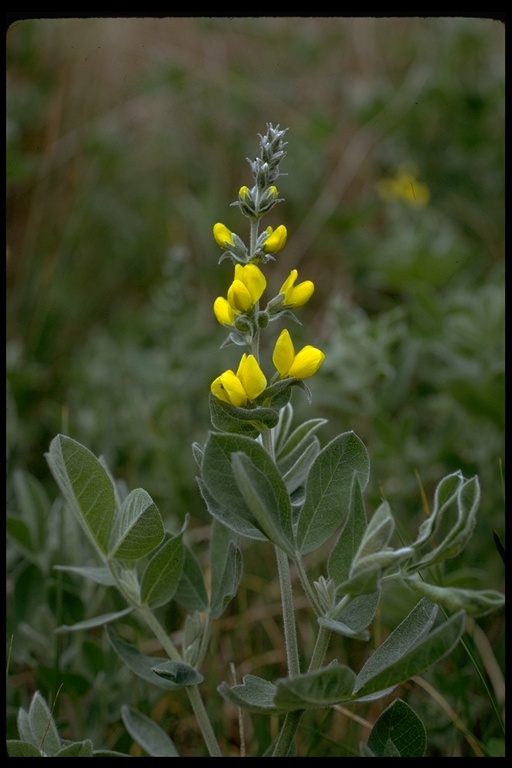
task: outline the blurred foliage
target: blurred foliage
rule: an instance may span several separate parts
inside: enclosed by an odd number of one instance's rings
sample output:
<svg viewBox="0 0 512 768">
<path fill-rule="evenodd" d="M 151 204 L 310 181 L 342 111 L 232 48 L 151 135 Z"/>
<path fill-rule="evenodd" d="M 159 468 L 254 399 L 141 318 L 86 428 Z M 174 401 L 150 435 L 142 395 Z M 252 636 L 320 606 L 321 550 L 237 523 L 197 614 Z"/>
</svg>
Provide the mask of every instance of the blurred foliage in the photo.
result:
<svg viewBox="0 0 512 768">
<path fill-rule="evenodd" d="M 240 159 L 253 156 L 267 121 L 289 128 L 289 144 L 280 191 L 285 199 L 271 225 L 286 223 L 290 240 L 275 264 L 272 291 L 297 264 L 301 279 L 313 279 L 317 290 L 307 307 L 309 336 L 297 325 L 296 343 L 314 343 L 326 351 L 326 362 L 312 383 L 313 407 L 296 395 L 297 416 L 327 416 L 321 439 L 353 428 L 367 445 L 372 462 L 372 500 L 385 495 L 406 531 L 440 477 L 456 469 L 479 475 L 483 492 L 477 532 L 467 551 L 467 565 L 476 564 L 491 586 L 504 577 L 491 532 L 503 536 L 504 362 L 504 28 L 500 22 L 478 18 L 213 18 L 36 19 L 15 23 L 7 32 L 7 473 L 9 508 L 20 518 L 8 557 L 8 632 L 15 635 L 11 662 L 18 684 L 12 684 L 8 711 L 27 703 L 31 690 L 52 688 L 42 670 L 86 676 L 93 701 L 103 701 L 95 722 L 112 721 L 111 748 L 125 748 L 114 720 L 117 684 L 101 682 L 107 650 L 100 637 L 73 636 L 63 655 L 50 639 L 65 606 L 83 612 L 90 598 L 50 569 L 61 546 L 40 535 L 42 552 L 27 550 L 24 503 L 20 498 L 20 472 L 51 511 L 56 491 L 43 457 L 53 436 L 62 430 L 105 457 L 116 476 L 150 491 L 167 520 L 208 520 L 195 485 L 190 443 L 203 440 L 209 427 L 207 397 L 211 379 L 233 364 L 233 348 L 219 349 L 225 335 L 210 309 L 231 278 L 229 265 L 220 267 L 210 227 L 218 220 L 237 231 L 241 217 L 229 205 L 250 174 Z M 260 592 L 273 590 L 258 558 L 246 561 L 248 584 L 239 595 L 240 612 L 217 638 L 223 665 L 248 641 L 244 601 L 261 611 Z M 252 635 L 245 656 L 270 664 L 271 676 L 282 661 L 272 655 L 277 628 L 270 614 Z M 382 183 L 407 173 L 429 195 L 423 206 L 411 195 L 382 194 Z M 341 734 L 339 717 L 333 722 L 334 743 L 314 746 L 339 755 L 340 741 L 353 742 L 350 723 Z M 505 651 L 499 616 L 485 623 L 501 662 Z M 477 705 L 466 717 L 490 741 L 496 734 Z M 248 739 L 267 739 L 256 718 Z M 160 708 L 161 701 L 147 699 L 141 709 Z M 307 739 L 315 745 L 315 714 Z M 217 669 L 205 676 L 214 691 Z M 448 693 L 451 683 L 435 680 Z"/>
</svg>

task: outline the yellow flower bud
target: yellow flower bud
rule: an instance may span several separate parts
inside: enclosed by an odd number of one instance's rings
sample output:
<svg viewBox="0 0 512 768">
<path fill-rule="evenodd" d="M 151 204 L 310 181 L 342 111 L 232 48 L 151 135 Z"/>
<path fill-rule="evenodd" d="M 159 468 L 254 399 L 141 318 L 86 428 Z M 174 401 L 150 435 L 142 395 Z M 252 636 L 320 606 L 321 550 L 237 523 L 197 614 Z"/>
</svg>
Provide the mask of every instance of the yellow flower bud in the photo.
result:
<svg viewBox="0 0 512 768">
<path fill-rule="evenodd" d="M 252 300 L 251 295 L 246 285 L 240 280 L 235 279 L 228 290 L 227 299 L 233 309 L 238 312 L 244 312 L 250 309 L 253 303 Z"/>
<path fill-rule="evenodd" d="M 224 224 L 220 223 L 216 223 L 213 228 L 213 232 L 214 238 L 218 245 L 223 248 L 226 248 L 234 244 L 233 238 L 233 234 Z"/>
<path fill-rule="evenodd" d="M 233 325 L 237 312 L 224 297 L 219 297 L 214 301 L 213 310 L 216 318 L 221 325 L 226 325 L 230 326 Z"/>
<path fill-rule="evenodd" d="M 266 278 L 259 268 L 254 264 L 240 265 L 242 264 L 235 264 L 235 279 L 228 290 L 227 299 L 229 303 L 234 310 L 244 312 L 249 310 L 260 298 L 266 286 Z"/>
<path fill-rule="evenodd" d="M 266 230 L 269 236 L 263 245 L 265 252 L 270 253 L 276 253 L 282 249 L 285 246 L 287 238 L 287 231 L 285 225 L 280 225 L 274 230 L 268 226 Z"/>
<path fill-rule="evenodd" d="M 303 379 L 315 374 L 325 358 L 325 354 L 320 350 L 310 345 L 304 347 L 296 354 L 288 329 L 284 329 L 281 333 L 276 342 L 273 354 L 273 362 L 282 379 L 287 376 Z"/>
<path fill-rule="evenodd" d="M 217 397 L 227 403 L 240 407 L 246 406 L 247 400 L 247 395 L 241 382 L 232 370 L 227 370 L 214 380 L 211 385 L 211 392 Z"/>
<path fill-rule="evenodd" d="M 299 307 L 306 303 L 314 292 L 314 283 L 309 280 L 304 281 L 296 286 L 294 284 L 298 276 L 298 271 L 295 269 L 290 272 L 288 277 L 284 282 L 280 289 L 279 293 L 283 293 L 284 295 L 283 305 L 289 307 Z"/>
<path fill-rule="evenodd" d="M 244 407 L 247 403 L 248 399 L 254 399 L 266 388 L 267 381 L 255 357 L 244 353 L 240 361 L 236 374 L 231 370 L 227 370 L 213 381 L 211 385 L 211 392 L 217 397 L 227 403 L 240 407 Z"/>
<path fill-rule="evenodd" d="M 242 357 L 236 374 L 238 379 L 240 380 L 249 399 L 253 400 L 264 390 L 267 384 L 267 380 L 258 363 L 254 355 L 248 355 L 244 353 Z"/>
<path fill-rule="evenodd" d="M 240 188 L 239 193 L 239 197 L 243 200 L 245 200 L 250 193 L 250 191 L 248 187 L 244 185 Z"/>
</svg>

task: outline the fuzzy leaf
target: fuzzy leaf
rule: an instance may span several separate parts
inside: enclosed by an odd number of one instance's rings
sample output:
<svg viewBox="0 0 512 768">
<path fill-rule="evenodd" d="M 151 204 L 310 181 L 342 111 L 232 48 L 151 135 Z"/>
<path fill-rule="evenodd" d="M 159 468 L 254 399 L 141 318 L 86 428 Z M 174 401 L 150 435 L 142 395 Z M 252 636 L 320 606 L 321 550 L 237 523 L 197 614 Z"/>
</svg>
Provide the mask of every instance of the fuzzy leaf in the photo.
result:
<svg viewBox="0 0 512 768">
<path fill-rule="evenodd" d="M 466 589 L 449 586 L 439 586 L 427 583 L 416 573 L 407 579 L 407 583 L 420 594 L 432 601 L 442 605 L 449 611 L 463 610 L 474 617 L 482 616 L 503 606 L 505 602 L 505 596 L 500 592 L 493 590 L 480 590 Z"/>
<path fill-rule="evenodd" d="M 355 479 L 357 478 L 362 488 L 366 486 L 369 475 L 369 460 L 365 446 L 353 432 L 347 432 L 337 437 L 321 450 L 310 469 L 306 485 L 306 498 L 298 520 L 297 543 L 300 554 L 310 552 L 322 545 L 344 521 L 349 512 Z"/>
<path fill-rule="evenodd" d="M 124 705 L 121 708 L 121 714 L 123 722 L 130 736 L 152 757 L 178 757 L 179 755 L 171 739 L 160 726 L 148 717 L 132 707 Z"/>
<path fill-rule="evenodd" d="M 258 469 L 248 455 L 242 452 L 234 452 L 231 457 L 233 474 L 239 489 L 247 505 L 270 541 L 277 545 L 292 557 L 294 552 L 291 516 L 291 504 L 283 482 L 273 464 L 267 471 Z M 272 462 L 268 457 L 267 466 Z"/>
<path fill-rule="evenodd" d="M 164 542 L 153 554 L 144 571 L 141 582 L 141 601 L 153 608 L 161 606 L 169 602 L 175 594 L 183 569 L 183 532 L 173 537 L 167 534 Z"/>
<path fill-rule="evenodd" d="M 108 474 L 98 459 L 86 448 L 76 441 L 64 435 L 57 435 L 51 442 L 49 451 L 46 456 L 51 471 L 66 501 L 77 517 L 80 523 L 101 554 L 107 556 L 109 549 L 109 542 L 116 506 L 114 487 Z"/>
<path fill-rule="evenodd" d="M 238 534 L 257 540 L 267 540 L 266 535 L 256 527 L 256 520 L 250 515 L 250 511 L 244 503 L 244 513 L 252 519 L 247 519 L 243 516 L 240 508 L 235 508 L 225 507 L 219 504 L 209 491 L 206 485 L 201 478 L 196 478 L 202 497 L 206 504 L 208 511 L 216 521 Z"/>
<path fill-rule="evenodd" d="M 144 490 L 139 488 L 132 491 L 123 502 L 121 509 L 117 511 L 114 517 L 110 540 L 110 548 L 109 557 L 113 558 L 135 560 L 143 557 L 155 549 L 162 541 L 164 537 L 164 528 L 161 516 L 156 506 L 148 493 Z"/>
<path fill-rule="evenodd" d="M 359 481 L 356 477 L 354 484 L 349 506 L 347 519 L 341 531 L 337 542 L 331 551 L 328 561 L 328 574 L 337 585 L 341 584 L 349 579 L 352 563 L 358 551 L 366 529 L 366 516 L 363 495 Z"/>
<path fill-rule="evenodd" d="M 368 746 L 376 756 L 381 757 L 391 756 L 406 757 L 423 757 L 427 744 L 426 731 L 424 725 L 409 705 L 400 699 L 395 699 L 384 711 L 379 717 L 373 727 L 368 740 Z"/>
<path fill-rule="evenodd" d="M 28 718 L 30 729 L 32 736 L 32 743 L 49 756 L 54 756 L 61 749 L 62 745 L 60 737 L 48 704 L 38 690 L 33 695 L 28 712 Z"/>
<path fill-rule="evenodd" d="M 183 551 L 183 568 L 174 597 L 178 603 L 188 610 L 206 611 L 208 607 L 208 598 L 201 569 L 192 551 L 184 544 Z"/>
<path fill-rule="evenodd" d="M 246 454 L 259 472 L 265 477 L 265 493 L 270 485 L 274 496 L 278 520 L 285 537 L 288 541 L 291 535 L 291 513 L 289 497 L 277 467 L 263 447 L 257 442 L 249 438 L 237 435 L 210 433 L 205 448 L 202 467 L 202 479 L 208 491 L 220 509 L 220 520 L 238 533 L 243 533 L 250 526 L 260 532 L 260 539 L 269 537 L 247 503 L 235 477 L 231 456 L 235 453 Z"/>
<path fill-rule="evenodd" d="M 213 521 L 210 549 L 211 585 L 210 613 L 213 618 L 218 618 L 224 611 L 228 603 L 237 591 L 242 572 L 242 557 L 239 549 L 233 540 L 231 531 L 218 521 Z"/>
<path fill-rule="evenodd" d="M 354 691 L 357 696 L 357 700 L 377 698 L 393 689 L 397 685 L 419 674 L 451 652 L 457 644 L 464 630 L 465 615 L 462 610 L 430 632 L 427 630 L 432 616 L 426 616 L 422 627 L 420 612 L 416 611 L 417 606 L 402 623 L 373 654 L 360 671 Z M 413 613 L 416 622 L 410 620 Z"/>
<path fill-rule="evenodd" d="M 280 711 L 274 706 L 274 699 L 277 689 L 275 685 L 270 682 L 256 676 L 250 675 L 244 675 L 242 684 L 230 687 L 224 682 L 219 685 L 217 689 L 222 696 L 236 707 L 255 713 L 267 714 L 276 714 Z"/>
<path fill-rule="evenodd" d="M 93 746 L 91 740 L 83 740 L 85 741 L 75 742 L 65 746 L 55 755 L 58 757 L 93 757 Z"/>
<path fill-rule="evenodd" d="M 82 621 L 76 623 L 72 625 L 62 625 L 53 630 L 57 633 L 61 633 L 82 630 L 105 625 L 125 616 L 133 611 L 133 607 L 131 606 L 120 611 L 104 614 Z"/>
<path fill-rule="evenodd" d="M 203 676 L 198 673 L 193 667 L 181 661 L 172 660 L 168 660 L 153 667 L 153 671 L 160 677 L 173 682 L 178 686 L 182 687 L 199 684 L 203 680 Z"/>
<path fill-rule="evenodd" d="M 259 407 L 247 408 L 238 407 L 224 402 L 214 395 L 210 394 L 210 416 L 213 426 L 222 432 L 235 433 L 249 437 L 256 437 L 262 429 L 271 428 L 277 425 L 279 417 L 277 412 L 270 408 Z"/>
<path fill-rule="evenodd" d="M 275 697 L 275 704 L 281 711 L 290 711 L 323 707 L 328 707 L 340 702 L 350 700 L 356 676 L 354 672 L 347 666 L 338 664 L 331 664 L 330 666 L 292 678 L 277 681 L 277 691 Z"/>
<path fill-rule="evenodd" d="M 112 586 L 116 584 L 109 567 L 86 567 L 62 565 L 55 565 L 54 570 L 69 572 L 82 576 L 84 578 L 92 580 L 93 582 L 107 586 Z"/>
<path fill-rule="evenodd" d="M 161 657 L 146 656 L 139 652 L 137 648 L 118 638 L 107 626 L 106 631 L 107 637 L 113 648 L 123 661 L 133 673 L 150 683 L 160 688 L 167 690 L 176 690 L 182 687 L 182 686 L 155 673 L 154 668 L 167 662 L 169 658 Z"/>
<path fill-rule="evenodd" d="M 7 740 L 6 743 L 8 757 L 42 757 L 41 752 L 38 748 L 31 743 L 20 740 Z"/>
</svg>

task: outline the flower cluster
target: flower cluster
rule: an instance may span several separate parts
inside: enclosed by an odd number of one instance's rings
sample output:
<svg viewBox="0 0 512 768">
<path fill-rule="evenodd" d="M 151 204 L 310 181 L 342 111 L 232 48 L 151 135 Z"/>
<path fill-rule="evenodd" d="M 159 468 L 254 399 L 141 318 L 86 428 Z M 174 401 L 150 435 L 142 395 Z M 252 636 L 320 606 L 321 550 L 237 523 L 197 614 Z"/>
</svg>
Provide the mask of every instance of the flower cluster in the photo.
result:
<svg viewBox="0 0 512 768">
<path fill-rule="evenodd" d="M 283 249 L 287 240 L 287 228 L 282 224 L 273 229 L 270 225 L 260 233 L 259 228 L 260 219 L 281 200 L 275 183 L 280 175 L 279 164 L 285 155 L 283 138 L 285 131 L 268 124 L 266 136 L 260 136 L 260 156 L 253 161 L 249 161 L 254 179 L 253 187 L 241 186 L 235 204 L 250 221 L 250 241 L 248 247 L 238 235 L 219 221 L 213 228 L 214 239 L 223 252 L 219 260 L 230 258 L 234 265 L 234 276 L 225 296 L 216 297 L 213 306 L 214 314 L 219 323 L 229 329 L 229 335 L 226 342 L 244 346 L 247 350 L 242 356 L 236 373 L 230 369 L 225 371 L 212 382 L 211 391 L 216 398 L 229 404 L 242 408 L 254 403 L 257 398 L 268 404 L 271 400 L 271 387 L 267 389 L 267 379 L 260 366 L 259 357 L 259 343 L 260 331 L 273 321 L 284 316 L 297 320 L 291 310 L 306 304 L 315 290 L 311 279 L 298 282 L 298 271 L 294 268 L 283 283 L 277 295 L 268 301 L 264 309 L 259 306 L 267 285 L 267 280 L 259 265 L 264 265 Z M 301 380 L 315 374 L 326 356 L 320 349 L 308 344 L 296 353 L 289 331 L 284 328 L 275 344 L 272 360 L 276 370 L 271 383 L 282 380 Z"/>
</svg>

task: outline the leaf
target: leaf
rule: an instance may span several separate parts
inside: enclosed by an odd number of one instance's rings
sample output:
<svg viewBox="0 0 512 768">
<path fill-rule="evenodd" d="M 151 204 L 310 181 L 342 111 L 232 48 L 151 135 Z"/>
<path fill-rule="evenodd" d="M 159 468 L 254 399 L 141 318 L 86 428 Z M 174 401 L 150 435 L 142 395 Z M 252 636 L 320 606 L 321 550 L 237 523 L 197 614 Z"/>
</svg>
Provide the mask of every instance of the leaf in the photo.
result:
<svg viewBox="0 0 512 768">
<path fill-rule="evenodd" d="M 310 469 L 306 485 L 306 498 L 299 516 L 297 532 L 297 544 L 301 554 L 311 552 L 325 542 L 344 521 L 349 511 L 355 478 L 357 478 L 363 489 L 366 485 L 369 477 L 369 461 L 366 449 L 361 440 L 351 431 L 337 437 L 321 450 Z"/>
<path fill-rule="evenodd" d="M 409 567 L 409 571 L 417 571 L 448 558 L 452 558 L 461 552 L 472 535 L 476 521 L 476 514 L 480 498 L 480 488 L 477 476 L 466 481 L 459 471 L 440 480 L 435 493 L 433 510 L 429 517 L 420 525 L 418 539 L 411 545 L 419 553 L 419 559 Z M 420 556 L 421 547 L 435 536 L 440 543 L 433 549 Z M 449 515 L 456 518 L 452 521 L 449 520 Z"/>
<path fill-rule="evenodd" d="M 368 747 L 379 757 L 395 755 L 401 757 L 423 757 L 427 745 L 426 731 L 424 725 L 409 705 L 400 699 L 395 699 L 384 711 L 377 720 L 370 734 L 368 741 Z"/>
<path fill-rule="evenodd" d="M 134 740 L 152 757 L 173 757 L 179 755 L 171 739 L 159 725 L 136 709 L 126 705 L 122 705 L 121 710 L 122 719 L 127 731 Z"/>
<path fill-rule="evenodd" d="M 290 711 L 323 707 L 328 707 L 340 702 L 350 700 L 356 676 L 354 672 L 348 666 L 337 664 L 332 664 L 321 669 L 277 682 L 277 691 L 275 697 L 275 705 L 281 710 Z"/>
<path fill-rule="evenodd" d="M 32 737 L 32 743 L 49 756 L 54 756 L 61 749 L 62 745 L 59 734 L 49 707 L 46 701 L 38 690 L 33 695 L 28 712 L 28 721 Z"/>
<path fill-rule="evenodd" d="M 320 444 L 316 436 L 299 456 L 296 461 L 283 475 L 283 479 L 288 493 L 292 494 L 304 484 L 312 464 L 320 450 Z M 283 471 L 280 466 L 280 471 Z"/>
<path fill-rule="evenodd" d="M 331 551 L 328 561 L 328 573 L 331 579 L 338 585 L 348 580 L 350 575 L 352 564 L 358 550 L 366 529 L 367 522 L 362 491 L 358 478 L 355 478 L 348 511 L 348 515 L 342 528 L 337 542 Z"/>
<path fill-rule="evenodd" d="M 406 580 L 408 585 L 415 589 L 418 593 L 432 601 L 442 605 L 449 611 L 463 610 L 467 613 L 475 617 L 484 615 L 503 606 L 505 602 L 505 596 L 500 592 L 493 590 L 480 590 L 466 589 L 449 586 L 439 586 L 427 583 L 418 574 L 414 574 Z"/>
<path fill-rule="evenodd" d="M 7 740 L 6 743 L 8 757 L 42 757 L 40 750 L 31 743 L 20 740 Z"/>
<path fill-rule="evenodd" d="M 277 467 L 269 455 L 259 443 L 249 438 L 236 435 L 210 433 L 205 448 L 202 467 L 202 479 L 209 493 L 222 511 L 221 521 L 239 533 L 243 533 L 243 529 L 247 530 L 247 524 L 261 533 L 260 538 L 269 538 L 247 503 L 235 477 L 232 461 L 232 455 L 237 452 L 246 454 L 260 473 L 266 477 L 265 485 L 270 484 L 275 500 L 277 516 L 285 537 L 289 539 L 291 527 L 291 513 L 289 497 Z"/>
<path fill-rule="evenodd" d="M 125 616 L 133 611 L 133 607 L 129 606 L 121 611 L 103 614 L 71 625 L 62 625 L 53 630 L 58 633 L 77 631 L 105 625 Z"/>
<path fill-rule="evenodd" d="M 275 450 L 277 463 L 283 473 L 292 466 L 312 440 L 315 432 L 324 424 L 327 423 L 325 419 L 312 419 L 306 421 L 299 425 L 287 439 L 276 444 Z"/>
<path fill-rule="evenodd" d="M 144 490 L 139 488 L 132 491 L 126 498 L 114 516 L 110 539 L 110 558 L 135 560 L 143 557 L 153 551 L 162 541 L 164 537 L 164 528 L 161 516 L 156 506 L 148 493 Z"/>
<path fill-rule="evenodd" d="M 271 541 L 292 557 L 294 553 L 291 514 L 291 504 L 283 482 L 276 472 L 273 481 L 264 471 L 260 471 L 254 464 L 250 457 L 243 452 L 234 452 L 231 458 L 234 478 L 245 501 L 263 531 Z M 271 469 L 268 474 L 273 474 Z"/>
<path fill-rule="evenodd" d="M 247 537 L 247 538 L 267 541 L 266 535 L 256 527 L 256 521 L 251 522 L 243 517 L 239 508 L 227 508 L 220 505 L 211 494 L 202 479 L 196 478 L 202 497 L 206 504 L 208 510 L 214 519 L 236 533 Z M 250 512 L 247 507 L 245 512 L 248 516 Z"/>
<path fill-rule="evenodd" d="M 185 544 L 183 547 L 183 568 L 174 597 L 175 601 L 191 612 L 195 610 L 203 612 L 207 610 L 208 606 L 208 598 L 201 569 L 192 551 Z"/>
<path fill-rule="evenodd" d="M 33 556 L 37 551 L 34 546 L 30 527 L 24 520 L 19 517 L 12 515 L 8 515 L 6 519 L 6 530 L 7 536 L 25 551 L 28 555 Z"/>
<path fill-rule="evenodd" d="M 421 639 L 410 645 L 403 643 L 407 649 L 402 655 L 396 657 L 400 644 L 399 640 L 408 638 L 399 638 L 401 625 L 388 639 L 397 633 L 397 637 L 392 640 L 392 653 L 387 653 L 390 649 L 386 647 L 387 640 L 378 648 L 359 673 L 355 690 L 358 700 L 365 698 L 376 698 L 403 682 L 423 672 L 451 652 L 459 641 L 464 630 L 465 616 L 464 612 L 460 611 L 426 635 L 421 635 Z"/>
<path fill-rule="evenodd" d="M 222 432 L 235 433 L 249 437 L 255 437 L 264 429 L 275 427 L 277 425 L 279 417 L 277 412 L 271 408 L 261 407 L 241 408 L 224 402 L 210 393 L 210 416 L 213 426 Z"/>
<path fill-rule="evenodd" d="M 75 742 L 65 746 L 55 755 L 58 757 L 93 757 L 93 746 L 91 740 L 83 740 L 85 741 Z"/>
<path fill-rule="evenodd" d="M 182 687 L 173 681 L 160 676 L 154 672 L 154 668 L 169 661 L 166 657 L 146 656 L 139 652 L 137 648 L 116 637 L 108 626 L 106 630 L 107 637 L 112 647 L 123 661 L 133 673 L 150 683 L 160 688 L 167 690 L 177 690 Z"/>
<path fill-rule="evenodd" d="M 86 448 L 76 441 L 64 435 L 57 435 L 52 441 L 46 457 L 51 471 L 66 501 L 77 517 L 80 523 L 101 554 L 108 555 L 110 534 L 116 506 L 114 487 L 108 474 L 98 459 Z"/>
<path fill-rule="evenodd" d="M 199 684 L 204 679 L 202 675 L 197 672 L 195 668 L 181 661 L 173 660 L 168 660 L 153 667 L 153 671 L 160 677 L 173 682 L 180 687 L 195 685 Z"/>
<path fill-rule="evenodd" d="M 232 687 L 229 687 L 227 683 L 223 682 L 217 688 L 218 692 L 228 701 L 238 708 L 244 709 L 254 713 L 269 714 L 276 714 L 280 711 L 274 706 L 274 699 L 277 689 L 275 685 L 270 682 L 256 676 L 246 674 L 243 678 L 243 684 Z"/>
<path fill-rule="evenodd" d="M 321 616 L 318 620 L 320 625 L 325 626 L 333 631 L 346 636 L 351 636 L 365 640 L 369 639 L 369 633 L 364 631 L 370 624 L 375 614 L 380 598 L 381 592 L 380 589 L 371 593 L 358 595 L 347 605 L 335 620 L 329 619 Z"/>
<path fill-rule="evenodd" d="M 143 603 L 153 608 L 161 606 L 169 602 L 175 594 L 183 568 L 183 532 L 173 537 L 167 534 L 164 542 L 151 557 L 143 573 L 141 584 L 141 599 Z"/>
<path fill-rule="evenodd" d="M 112 586 L 116 584 L 109 567 L 86 567 L 62 565 L 55 565 L 53 569 L 60 571 L 70 572 L 91 580 L 96 583 L 108 586 Z"/>
<path fill-rule="evenodd" d="M 215 519 L 212 528 L 210 548 L 211 590 L 210 603 L 210 615 L 214 618 L 218 618 L 224 611 L 228 603 L 237 592 L 242 572 L 242 557 L 239 549 L 233 540 L 231 531 Z"/>
</svg>

